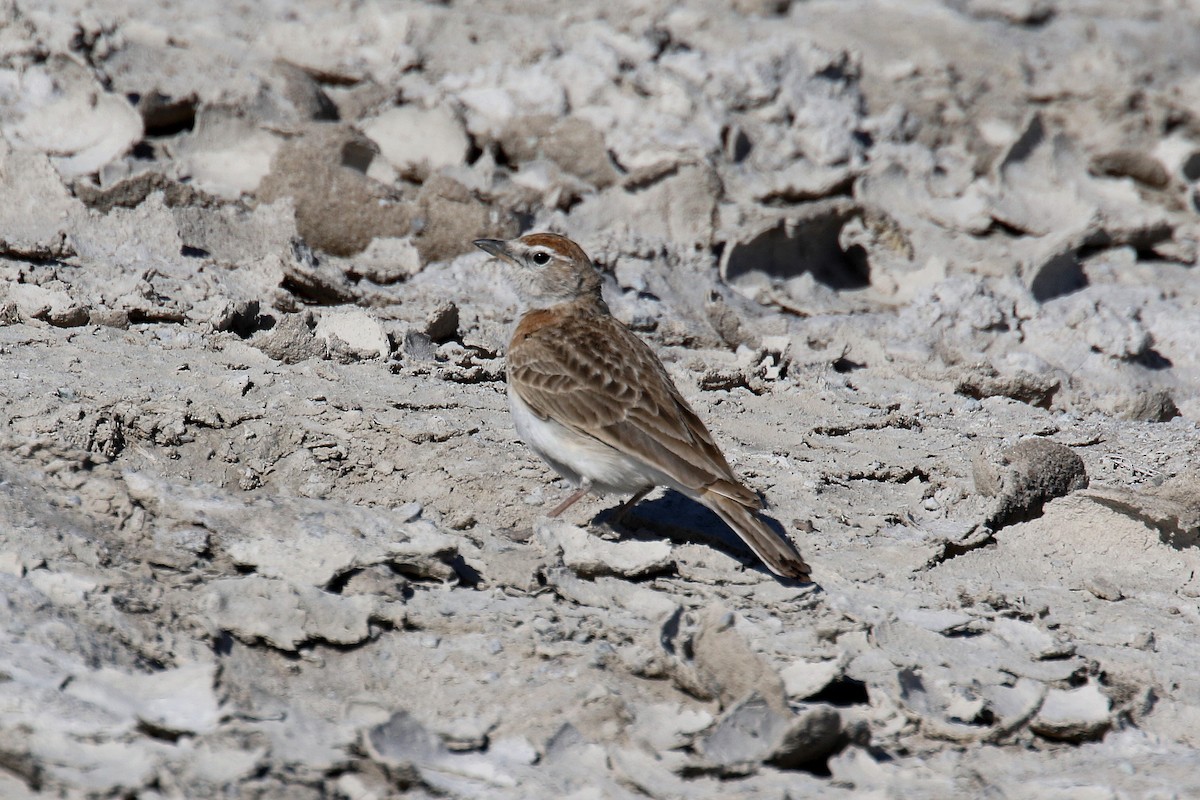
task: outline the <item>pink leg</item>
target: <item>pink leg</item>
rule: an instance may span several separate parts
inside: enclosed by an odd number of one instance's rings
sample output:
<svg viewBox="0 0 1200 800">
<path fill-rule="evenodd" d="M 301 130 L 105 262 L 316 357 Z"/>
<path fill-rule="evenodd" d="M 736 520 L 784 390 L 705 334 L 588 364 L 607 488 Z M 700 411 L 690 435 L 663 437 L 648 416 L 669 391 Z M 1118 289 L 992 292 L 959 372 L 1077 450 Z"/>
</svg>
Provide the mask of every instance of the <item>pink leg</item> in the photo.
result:
<svg viewBox="0 0 1200 800">
<path fill-rule="evenodd" d="M 651 486 L 641 490 L 636 493 L 619 507 L 613 515 L 612 520 L 615 523 L 620 524 L 631 509 L 655 488 Z"/>
<path fill-rule="evenodd" d="M 548 518 L 556 518 L 578 501 L 588 494 L 591 488 L 591 481 L 584 481 L 580 488 L 569 496 L 548 514 Z"/>
</svg>

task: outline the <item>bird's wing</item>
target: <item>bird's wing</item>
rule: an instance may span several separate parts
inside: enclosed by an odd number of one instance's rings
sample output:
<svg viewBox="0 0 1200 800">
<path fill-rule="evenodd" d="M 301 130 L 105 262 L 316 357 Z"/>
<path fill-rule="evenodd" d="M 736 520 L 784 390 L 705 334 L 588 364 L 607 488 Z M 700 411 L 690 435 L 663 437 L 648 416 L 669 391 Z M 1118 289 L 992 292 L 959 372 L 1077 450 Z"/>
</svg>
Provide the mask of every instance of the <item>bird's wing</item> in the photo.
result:
<svg viewBox="0 0 1200 800">
<path fill-rule="evenodd" d="M 543 317 L 541 325 L 520 325 L 508 354 L 508 384 L 535 414 L 591 436 L 661 472 L 695 494 L 706 489 L 756 509 L 762 506 L 758 496 L 739 482 L 708 431 L 677 390 L 654 351 L 614 318 L 606 314 Z"/>
</svg>

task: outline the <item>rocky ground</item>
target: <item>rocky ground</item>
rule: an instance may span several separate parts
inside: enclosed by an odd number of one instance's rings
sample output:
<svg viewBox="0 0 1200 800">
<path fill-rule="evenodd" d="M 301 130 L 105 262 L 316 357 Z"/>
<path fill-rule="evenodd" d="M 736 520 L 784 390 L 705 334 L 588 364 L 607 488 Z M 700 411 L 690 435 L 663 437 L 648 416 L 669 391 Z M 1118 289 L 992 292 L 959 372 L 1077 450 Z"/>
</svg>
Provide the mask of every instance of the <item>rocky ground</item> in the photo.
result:
<svg viewBox="0 0 1200 800">
<path fill-rule="evenodd" d="M 1200 10 L 1172 0 L 901 0 L 381 3 L 209 4 L 4 0 L 0 15 L 0 796 L 351 798 L 421 797 L 598 798 L 815 797 L 1168 798 L 1200 795 L 1200 472 L 1200 284 L 1194 274 L 1200 235 Z M 606 523 L 617 498 L 590 498 L 554 524 L 544 516 L 567 490 L 516 438 L 505 408 L 504 344 L 518 308 L 502 268 L 469 242 L 541 228 L 575 237 L 603 267 L 610 306 L 659 350 L 678 384 L 814 567 L 815 586 L 774 580 L 708 512 L 674 494 L 652 494 L 619 532 Z"/>
</svg>

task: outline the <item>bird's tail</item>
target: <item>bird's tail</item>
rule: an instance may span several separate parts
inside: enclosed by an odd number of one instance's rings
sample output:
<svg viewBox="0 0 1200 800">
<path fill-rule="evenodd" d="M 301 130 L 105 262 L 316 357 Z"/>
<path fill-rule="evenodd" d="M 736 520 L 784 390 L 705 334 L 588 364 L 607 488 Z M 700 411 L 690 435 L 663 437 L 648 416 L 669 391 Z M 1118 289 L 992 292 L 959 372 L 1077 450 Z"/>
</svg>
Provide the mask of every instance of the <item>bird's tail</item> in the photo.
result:
<svg viewBox="0 0 1200 800">
<path fill-rule="evenodd" d="M 794 546 L 783 534 L 770 527 L 754 509 L 734 499 L 712 491 L 704 491 L 699 499 L 728 524 L 772 572 L 779 576 L 804 581 L 810 580 L 811 570 Z"/>
</svg>

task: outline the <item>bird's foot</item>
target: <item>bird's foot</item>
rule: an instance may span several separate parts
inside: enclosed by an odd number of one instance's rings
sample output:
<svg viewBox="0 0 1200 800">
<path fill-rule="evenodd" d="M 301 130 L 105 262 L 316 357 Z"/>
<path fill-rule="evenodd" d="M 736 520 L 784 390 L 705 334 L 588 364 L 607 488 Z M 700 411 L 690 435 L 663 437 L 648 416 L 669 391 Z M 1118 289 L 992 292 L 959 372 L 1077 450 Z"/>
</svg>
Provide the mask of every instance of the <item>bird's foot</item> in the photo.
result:
<svg viewBox="0 0 1200 800">
<path fill-rule="evenodd" d="M 648 487 L 639 491 L 615 509 L 604 513 L 602 518 L 596 526 L 599 530 L 599 535 L 606 539 L 619 539 L 622 535 L 633 532 L 637 526 L 629 525 L 629 515 L 633 507 L 645 497 L 655 487 Z"/>
</svg>

